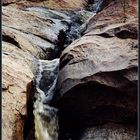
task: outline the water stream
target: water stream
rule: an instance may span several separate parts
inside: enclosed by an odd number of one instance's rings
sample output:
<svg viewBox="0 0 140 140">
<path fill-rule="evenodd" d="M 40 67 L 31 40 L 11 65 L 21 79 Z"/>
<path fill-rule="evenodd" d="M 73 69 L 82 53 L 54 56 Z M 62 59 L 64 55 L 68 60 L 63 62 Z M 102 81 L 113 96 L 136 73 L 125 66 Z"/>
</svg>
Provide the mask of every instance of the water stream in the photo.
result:
<svg viewBox="0 0 140 140">
<path fill-rule="evenodd" d="M 34 111 L 33 109 L 35 128 L 35 134 L 36 140 L 58 140 L 59 133 L 58 135 L 59 130 L 58 121 L 58 117 L 57 112 L 58 114 L 58 109 L 54 108 L 55 107 L 50 106 L 50 104 L 53 98 L 56 93 L 56 89 L 55 89 L 57 81 L 57 79 L 59 68 L 59 59 L 54 58 L 53 60 L 37 60 L 35 63 L 35 75 L 34 82 L 35 90 L 35 94 Z M 73 12 L 67 13 L 69 12 L 64 12 L 64 15 L 69 16 L 70 16 L 70 18 L 66 20 L 62 20 L 62 22 L 69 26 L 69 28 L 66 32 L 65 44 L 63 45 L 63 49 L 59 50 L 61 51 L 69 45 L 73 41 L 81 36 L 81 33 L 84 29 L 86 25 L 85 25 L 89 18 L 96 14 L 92 12 L 85 10 L 81 10 L 77 12 Z M 63 15 L 62 13 L 61 16 Z"/>
<path fill-rule="evenodd" d="M 58 138 L 58 125 L 57 110 L 56 108 L 49 106 L 49 104 L 51 101 L 55 93 L 55 87 L 57 79 L 59 63 L 59 59 L 55 59 L 50 61 L 46 60 L 38 60 L 37 65 L 38 66 L 37 68 L 36 75 L 34 83 L 35 83 L 35 90 L 36 88 L 35 97 L 34 109 L 35 127 L 35 134 L 36 140 L 57 140 Z"/>
</svg>

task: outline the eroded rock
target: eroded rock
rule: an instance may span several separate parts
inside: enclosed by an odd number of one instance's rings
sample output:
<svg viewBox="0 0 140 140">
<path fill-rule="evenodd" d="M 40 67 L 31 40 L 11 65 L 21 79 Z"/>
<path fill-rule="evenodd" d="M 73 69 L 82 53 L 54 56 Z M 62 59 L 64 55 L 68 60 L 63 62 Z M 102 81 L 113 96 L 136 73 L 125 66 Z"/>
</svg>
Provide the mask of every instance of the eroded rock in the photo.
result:
<svg viewBox="0 0 140 140">
<path fill-rule="evenodd" d="M 25 7 L 37 7 L 35 6 L 42 7 L 47 7 L 51 9 L 60 10 L 77 10 L 84 9 L 87 4 L 87 1 L 85 0 L 79 0 L 81 1 L 77 0 L 23 0 L 25 1 L 21 0 L 3 0 L 3 5 L 7 5 L 11 4 L 14 5 L 14 6 L 19 8 L 20 6 L 20 8 Z"/>
<path fill-rule="evenodd" d="M 9 43 L 3 42 L 2 65 L 2 139 L 8 140 L 12 139 L 17 140 L 23 140 L 23 133 L 24 123 L 26 115 L 26 87 L 27 83 L 29 83 L 33 77 L 33 74 L 29 65 L 28 66 L 29 62 L 31 65 L 31 58 L 29 54 L 24 52 L 24 51 Z"/>
<path fill-rule="evenodd" d="M 112 2 L 109 6 L 89 20 L 87 24 L 87 28 L 80 39 L 75 40 L 72 44 L 65 49 L 62 54 L 60 60 L 60 69 L 57 87 L 59 93 L 54 103 L 56 107 L 60 108 L 60 129 L 62 128 L 62 137 L 68 133 L 72 134 L 76 130 L 72 130 L 77 127 L 82 129 L 92 126 L 102 125 L 105 123 L 110 122 L 126 124 L 136 124 L 137 120 L 137 88 L 138 72 L 137 74 L 138 66 L 138 47 L 137 34 L 138 30 L 137 7 L 137 1 L 127 1 L 125 7 L 125 14 L 123 4 L 121 0 L 117 0 Z M 117 139 L 123 139 L 123 137 L 119 138 L 119 133 Z M 131 138 L 135 140 L 135 137 Z M 126 129 L 128 127 L 125 125 Z M 67 130 L 63 128 L 67 128 Z M 64 139 L 68 137 L 66 136 Z"/>
<path fill-rule="evenodd" d="M 60 21 L 64 20 L 68 20 L 70 18 L 65 14 L 60 12 L 56 12 L 51 10 L 39 8 L 33 7 L 35 8 L 24 9 L 26 8 L 19 9 L 11 4 L 10 5 L 1 7 L 3 12 L 2 17 L 3 20 L 2 25 L 3 30 L 2 31 L 3 42 L 2 53 L 3 51 L 2 58 L 3 61 L 2 66 L 2 87 L 3 91 L 2 100 L 2 107 L 3 117 L 2 115 L 3 139 L 5 140 L 14 139 L 14 140 L 18 139 L 23 140 L 24 130 L 24 125 L 25 119 L 27 115 L 26 106 L 26 93 L 27 95 L 26 87 L 28 83 L 33 80 L 33 73 L 35 68 L 34 63 L 37 59 L 51 59 L 56 57 L 58 52 L 60 53 L 61 48 L 65 39 L 65 32 L 69 25 Z"/>
<path fill-rule="evenodd" d="M 67 25 L 63 24 L 60 19 L 55 18 L 57 19 L 51 19 L 49 16 L 49 11 L 48 14 L 44 12 L 46 11 L 45 9 L 37 8 L 33 8 L 25 9 L 26 11 L 18 9 L 15 8 L 11 6 L 6 6 L 8 7 L 3 7 L 3 22 L 4 26 L 14 29 L 15 29 L 24 33 L 28 34 L 32 34 L 36 36 L 41 38 L 42 39 L 47 40 L 49 43 L 56 44 L 58 43 L 58 36 L 61 30 L 65 32 L 67 29 L 68 28 Z M 41 10 L 41 13 L 38 12 L 38 10 Z M 24 17 L 25 18 L 20 18 L 20 17 Z M 61 16 L 58 17 L 61 18 Z M 48 19 L 47 17 L 48 15 Z"/>
<path fill-rule="evenodd" d="M 95 140 L 101 140 L 105 139 L 110 140 L 133 140 L 137 139 L 136 134 L 136 130 L 135 128 L 131 126 L 127 126 L 127 129 L 126 127 L 122 125 L 110 124 L 105 124 L 107 125 L 100 126 L 89 128 L 83 131 L 82 133 L 83 133 L 81 137 L 79 138 L 82 140 L 86 140 L 90 139 Z"/>
<path fill-rule="evenodd" d="M 18 139 L 23 140 L 23 131 L 25 118 L 27 114 L 26 111 L 26 86 L 33 78 L 33 68 L 34 70 L 33 60 L 40 59 L 51 59 L 59 56 L 65 41 L 66 36 L 65 32 L 69 30 L 79 32 L 79 26 L 88 19 L 86 26 L 84 28 L 83 37 L 73 42 L 69 47 L 65 49 L 61 56 L 60 63 L 60 70 L 57 88 L 59 93 L 51 104 L 60 109 L 58 113 L 60 118 L 59 122 L 60 126 L 60 138 L 68 139 L 77 136 L 76 140 L 81 139 L 87 139 L 96 136 L 96 132 L 102 134 L 97 136 L 97 138 L 104 139 L 104 135 L 110 138 L 114 137 L 119 140 L 126 138 L 127 139 L 135 139 L 136 134 L 135 125 L 133 130 L 128 128 L 127 124 L 133 125 L 136 123 L 137 115 L 137 69 L 138 65 L 137 58 L 137 49 L 138 44 L 137 39 L 138 34 L 137 1 L 133 0 L 126 1 L 116 0 L 112 2 L 102 11 L 95 16 L 89 19 L 90 14 L 77 12 L 78 14 L 82 16 L 82 20 L 76 17 L 75 21 L 82 22 L 76 25 L 71 25 L 71 15 L 63 11 L 55 11 L 39 7 L 31 7 L 34 6 L 40 6 L 47 7 L 49 4 L 52 9 L 76 9 L 83 8 L 86 2 L 68 1 L 33 1 L 29 2 L 23 1 L 14 2 L 14 0 L 6 2 L 2 9 L 3 23 L 3 65 L 2 86 L 3 90 L 2 101 L 2 108 L 3 114 L 2 118 L 3 136 L 4 140 Z M 47 77 L 50 73 L 45 72 L 39 86 L 43 90 L 47 93 L 48 88 L 43 85 L 47 85 Z M 113 127 L 102 125 L 109 122 L 126 124 L 123 126 Z M 51 97 L 43 102 L 46 102 L 52 100 L 52 95 Z M 92 136 L 87 135 L 89 131 L 92 131 Z M 79 128 L 83 128 L 83 133 L 79 132 Z M 36 111 L 40 114 L 40 109 Z M 50 115 L 48 118 L 48 122 L 51 117 Z M 72 40 L 75 33 L 72 34 Z M 69 29 L 74 26 L 73 30 Z M 44 108 L 48 111 L 48 107 Z M 118 131 L 122 128 L 122 132 Z M 49 82 L 54 82 L 49 79 Z M 78 34 L 74 39 L 77 38 Z"/>
</svg>

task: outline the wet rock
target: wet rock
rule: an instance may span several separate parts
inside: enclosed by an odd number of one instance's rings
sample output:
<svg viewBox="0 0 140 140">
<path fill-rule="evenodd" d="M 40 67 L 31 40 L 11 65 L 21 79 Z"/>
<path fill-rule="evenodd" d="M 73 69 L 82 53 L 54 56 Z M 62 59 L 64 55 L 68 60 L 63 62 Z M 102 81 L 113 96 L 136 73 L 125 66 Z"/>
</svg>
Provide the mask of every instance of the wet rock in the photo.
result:
<svg viewBox="0 0 140 140">
<path fill-rule="evenodd" d="M 60 32 L 61 31 L 65 32 L 66 31 L 68 27 L 64 24 L 58 19 L 57 18 L 53 19 L 49 17 L 49 13 L 52 14 L 52 12 L 51 11 L 47 13 L 47 11 L 45 14 L 46 9 L 36 8 L 31 8 L 25 9 L 26 11 L 18 9 L 15 8 L 11 6 L 6 6 L 8 7 L 3 7 L 3 22 L 4 26 L 14 29 L 15 29 L 24 33 L 28 34 L 32 34 L 38 37 L 39 37 L 44 40 L 48 41 L 49 43 L 56 44 L 60 41 L 58 41 L 58 36 Z M 25 18 L 19 18 L 23 16 Z M 41 13 L 39 12 L 40 10 L 41 12 Z M 61 17 L 60 15 L 59 18 Z M 55 15 L 57 15 L 56 13 Z"/>
<path fill-rule="evenodd" d="M 36 65 L 37 65 L 36 67 L 35 80 L 36 91 L 35 98 L 43 101 L 44 104 L 49 104 L 53 97 L 54 92 L 57 79 L 59 64 L 59 59 L 56 59 L 52 60 L 38 60 Z"/>
<path fill-rule="evenodd" d="M 131 0 L 127 1 L 121 1 L 118 0 L 111 2 L 109 6 L 102 11 L 97 14 L 92 18 L 90 18 L 89 22 L 87 25 L 87 29 L 84 34 L 88 35 L 88 32 L 95 34 L 93 35 L 100 34 L 108 32 L 117 32 L 119 27 L 123 28 L 125 27 L 127 31 L 131 30 L 128 34 L 128 36 L 131 32 L 134 33 L 135 31 L 135 35 L 137 35 L 138 25 L 138 8 L 137 4 L 138 4 L 136 0 L 132 1 Z M 91 35 L 90 33 L 89 35 Z M 137 36 L 136 37 L 137 39 Z"/>
<path fill-rule="evenodd" d="M 72 43 L 69 47 L 65 49 L 61 57 L 60 69 L 58 87 L 62 96 L 67 92 L 77 85 L 87 82 L 91 81 L 95 81 L 98 84 L 100 84 L 118 89 L 121 89 L 130 82 L 135 83 L 137 80 L 137 40 L 135 39 L 121 39 L 116 37 L 106 38 L 99 36 L 84 36 Z M 126 77 L 126 83 L 123 81 L 121 79 L 119 83 L 119 80 L 122 77 Z M 118 81 L 117 78 L 112 76 L 114 75 L 119 74 Z M 96 78 L 99 76 L 101 78 Z"/>
<path fill-rule="evenodd" d="M 102 136 L 98 135 L 98 139 L 107 135 L 110 139 L 116 132 L 118 137 L 123 139 L 125 134 L 128 140 L 135 138 L 135 130 L 129 130 L 124 134 L 117 129 L 121 127 L 123 132 L 123 125 L 116 128 L 102 125 L 107 122 L 132 124 L 136 123 L 137 109 L 136 107 L 137 103 L 137 46 L 137 30 L 138 25 L 137 20 L 137 4 L 135 0 L 124 1 L 116 0 L 110 3 L 109 6 L 92 18 L 89 17 L 93 14 L 83 10 L 74 13 L 66 11 L 62 11 L 50 10 L 45 7 L 49 6 L 54 9 L 82 9 L 86 3 L 85 1 L 57 1 L 53 0 L 45 1 L 40 0 L 34 1 L 18 1 L 18 3 L 13 0 L 5 2 L 3 7 L 2 14 L 3 23 L 2 28 L 3 42 L 2 87 L 3 91 L 2 98 L 2 115 L 3 122 L 2 126 L 3 140 L 23 140 L 23 131 L 26 117 L 31 110 L 26 110 L 26 95 L 29 91 L 26 91 L 26 86 L 33 78 L 33 72 L 35 68 L 33 61 L 37 59 L 53 59 L 59 56 L 65 43 L 70 44 L 76 38 L 80 38 L 81 26 L 87 19 L 87 23 L 82 30 L 82 37 L 74 42 L 65 50 L 61 56 L 60 70 L 58 82 L 58 90 L 59 94 L 54 94 L 58 70 L 57 60 L 54 66 L 54 61 L 51 62 L 40 60 L 39 68 L 41 67 L 36 83 L 37 90 L 35 108 L 36 136 L 43 139 L 53 137 L 58 138 L 57 127 L 57 110 L 59 115 L 60 132 L 60 138 L 64 136 L 64 140 L 72 137 L 77 136 L 76 140 L 81 139 L 86 139 L 90 138 L 89 134 L 90 127 L 95 127 L 90 131 L 94 130 L 92 138 L 99 132 Z M 79 128 L 83 128 L 83 133 L 79 132 Z M 54 107 L 57 107 L 61 110 L 59 111 Z M 125 124 L 124 128 L 129 128 Z M 41 129 L 45 127 L 45 132 Z M 32 118 L 27 118 L 31 120 Z"/>
<path fill-rule="evenodd" d="M 113 0 L 88 0 L 88 4 L 86 8 L 87 10 L 93 12 L 97 13 L 101 11 L 110 4 Z"/>
<path fill-rule="evenodd" d="M 90 18 L 91 17 L 96 13 L 94 13 L 84 10 L 80 10 L 76 12 L 71 12 L 73 13 L 69 14 L 70 18 L 70 22 L 71 21 L 69 25 L 70 25 L 69 30 L 67 30 L 66 35 L 66 40 L 64 46 L 64 48 L 68 47 L 68 45 L 70 45 L 75 39 L 76 41 L 76 39 L 81 37 L 81 32 L 82 34 L 84 27 L 85 29 L 85 25 L 84 25 Z"/>
</svg>

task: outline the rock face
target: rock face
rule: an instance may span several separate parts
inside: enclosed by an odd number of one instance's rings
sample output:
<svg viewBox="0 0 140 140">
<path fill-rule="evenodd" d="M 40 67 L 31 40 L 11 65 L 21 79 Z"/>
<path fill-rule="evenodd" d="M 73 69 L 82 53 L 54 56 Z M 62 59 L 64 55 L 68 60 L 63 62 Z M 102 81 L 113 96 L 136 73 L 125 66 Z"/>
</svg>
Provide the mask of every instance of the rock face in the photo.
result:
<svg viewBox="0 0 140 140">
<path fill-rule="evenodd" d="M 27 1 L 15 0 L 4 0 L 2 10 L 2 38 L 3 36 L 2 49 L 2 139 L 7 140 L 22 140 L 26 138 L 33 140 L 32 133 L 32 126 L 33 116 L 33 102 L 34 92 L 33 83 L 34 73 L 36 66 L 37 58 L 41 62 L 43 69 L 47 65 L 48 61 L 41 59 L 51 59 L 58 58 L 65 44 L 67 48 L 63 51 L 60 60 L 59 74 L 57 82 L 57 90 L 55 96 L 50 96 L 46 99 L 46 95 L 49 89 L 46 85 L 50 85 L 52 94 L 55 88 L 52 83 L 56 84 L 53 80 L 58 76 L 48 65 L 46 72 L 41 71 L 42 77 L 38 82 L 38 89 L 43 91 L 43 97 L 41 106 L 37 107 L 36 114 L 36 118 L 41 120 L 36 120 L 41 127 L 42 124 L 51 123 L 45 127 L 48 132 L 47 138 L 53 135 L 51 128 L 57 129 L 57 117 L 55 108 L 58 108 L 60 131 L 59 139 L 64 140 L 73 139 L 71 140 L 101 139 L 130 140 L 136 140 L 137 102 L 137 82 L 138 78 L 137 73 L 138 61 L 137 63 L 138 51 L 138 43 L 137 39 L 138 33 L 138 20 L 137 16 L 138 8 L 137 0 L 109 0 L 108 2 L 101 0 L 103 2 L 100 6 L 99 11 L 104 8 L 105 9 L 91 18 L 92 13 L 82 10 L 79 12 L 50 10 L 46 6 L 52 9 L 71 10 L 83 9 L 88 2 L 84 0 L 31 0 Z M 68 48 L 67 44 L 71 43 L 75 38 L 80 37 L 79 32 L 81 24 L 86 21 L 87 23 L 82 26 L 82 37 L 73 42 Z M 43 130 L 39 129 L 39 138 L 45 135 Z M 42 108 L 44 109 L 46 121 L 40 113 L 42 113 Z M 56 77 L 51 76 L 53 71 Z M 49 102 L 50 107 L 45 105 Z M 58 136 L 55 132 L 54 138 Z M 53 68 L 53 61 L 50 63 Z M 29 101 L 31 97 L 32 102 Z M 48 117 L 48 112 L 50 113 Z"/>
<path fill-rule="evenodd" d="M 57 98 L 57 102 L 55 104 L 60 110 L 60 125 L 63 125 L 62 131 L 62 139 L 67 139 L 67 133 L 72 136 L 75 131 L 71 131 L 78 126 L 78 128 L 83 128 L 87 127 L 106 123 L 110 122 L 119 123 L 135 124 L 137 120 L 137 88 L 138 72 L 137 74 L 138 62 L 137 60 L 138 56 L 138 44 L 137 40 L 138 34 L 137 1 L 132 0 L 126 1 L 116 0 L 109 4 L 109 6 L 89 20 L 87 27 L 81 38 L 75 41 L 68 47 L 64 50 L 61 56 L 60 61 L 60 69 L 57 87 L 59 94 Z M 123 140 L 123 138 L 115 137 L 119 140 Z M 67 127 L 69 130 L 63 129 Z M 131 139 L 135 139 L 134 137 Z"/>
<path fill-rule="evenodd" d="M 127 128 L 122 125 L 107 124 L 108 125 L 99 126 L 86 129 L 82 132 L 81 139 L 82 140 L 105 140 L 103 139 L 112 140 L 129 140 L 136 139 L 135 132 L 136 130 L 129 126 Z"/>
<path fill-rule="evenodd" d="M 6 5 L 13 4 L 18 7 L 37 7 L 35 6 L 43 7 L 47 7 L 51 9 L 64 10 L 72 10 L 85 9 L 83 8 L 87 5 L 87 1 L 85 0 L 23 0 L 25 1 L 19 0 L 3 0 L 3 5 Z"/>
<path fill-rule="evenodd" d="M 23 128 L 25 119 L 26 111 L 26 87 L 27 83 L 29 83 L 33 77 L 33 74 L 28 64 L 29 63 L 31 62 L 31 58 L 28 52 L 26 52 L 14 45 L 7 42 L 3 42 L 2 65 L 2 139 L 9 140 L 13 138 L 14 140 L 18 139 L 22 140 L 23 138 Z"/>
<path fill-rule="evenodd" d="M 2 67 L 2 86 L 3 92 L 2 99 L 2 105 L 3 117 L 2 115 L 3 123 L 3 139 L 5 140 L 18 139 L 22 140 L 25 135 L 25 137 L 29 134 L 25 134 L 29 129 L 33 129 L 27 124 L 26 126 L 25 122 L 32 120 L 33 113 L 30 113 L 33 108 L 32 103 L 28 103 L 33 97 L 33 85 L 31 84 L 34 76 L 34 72 L 36 68 L 35 64 L 37 61 L 37 59 L 53 59 L 59 57 L 64 45 L 68 44 L 74 39 L 79 36 L 79 30 L 80 26 L 91 14 L 87 15 L 86 11 L 76 12 L 61 11 L 51 10 L 45 7 L 41 7 L 41 4 L 48 3 L 48 6 L 52 2 L 54 3 L 54 1 L 46 1 L 41 0 L 33 1 L 9 0 L 4 0 L 2 10 L 2 33 L 3 41 L 2 56 L 3 62 Z M 84 1 L 80 1 L 75 6 L 75 1 L 63 1 L 66 4 L 61 4 L 60 0 L 56 9 L 70 8 L 77 9 L 85 3 Z M 23 130 L 25 126 L 26 130 Z M 70 32 L 69 36 L 67 34 Z"/>
<path fill-rule="evenodd" d="M 63 45 L 63 41 L 65 40 L 65 32 L 68 28 L 69 24 L 69 17 L 65 14 L 61 12 L 54 11 L 43 8 L 30 8 L 26 9 L 26 8 L 19 9 L 12 5 L 2 6 L 2 35 L 3 39 L 2 50 L 2 93 L 2 136 L 4 140 L 23 140 L 24 123 L 27 115 L 26 110 L 26 97 L 27 91 L 26 87 L 28 83 L 30 83 L 33 79 L 33 73 L 35 68 L 34 63 L 38 59 L 51 59 L 57 56 L 57 54 Z"/>
<path fill-rule="evenodd" d="M 3 22 L 4 26 L 3 31 L 3 39 L 8 39 L 7 35 L 8 36 L 10 41 L 13 37 L 16 42 L 20 41 L 19 44 L 25 45 L 25 39 L 29 41 L 28 42 L 33 44 L 33 46 L 36 46 L 36 52 L 35 56 L 37 53 L 47 55 L 48 52 L 57 48 L 54 47 L 57 46 L 61 47 L 63 44 L 63 40 L 65 40 L 65 32 L 68 28 L 68 24 L 61 22 L 61 20 L 65 20 L 64 21 L 69 19 L 69 17 L 62 13 L 56 12 L 51 11 L 53 10 L 48 10 L 43 8 L 39 8 L 33 7 L 22 10 L 16 8 L 12 6 L 5 6 L 7 7 L 3 7 Z M 28 47 L 29 50 L 32 47 Z M 25 18 L 20 18 L 23 16 Z M 26 38 L 24 39 L 21 38 Z"/>
</svg>

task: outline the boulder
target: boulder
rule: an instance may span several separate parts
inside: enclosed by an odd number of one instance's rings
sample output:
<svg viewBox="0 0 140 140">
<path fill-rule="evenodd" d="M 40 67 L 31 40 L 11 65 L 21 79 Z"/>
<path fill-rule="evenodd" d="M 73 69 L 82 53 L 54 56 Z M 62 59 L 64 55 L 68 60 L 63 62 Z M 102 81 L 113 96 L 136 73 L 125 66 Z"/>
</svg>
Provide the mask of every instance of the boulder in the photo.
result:
<svg viewBox="0 0 140 140">
<path fill-rule="evenodd" d="M 26 114 L 26 85 L 32 80 L 33 76 L 33 74 L 30 67 L 27 63 L 31 63 L 31 59 L 30 55 L 14 45 L 3 41 L 2 46 L 2 73 L 2 139 L 9 140 L 13 139 L 14 140 L 23 140 L 24 120 L 25 122 Z"/>
<path fill-rule="evenodd" d="M 3 39 L 2 48 L 2 113 L 2 138 L 5 140 L 23 140 L 24 134 L 25 132 L 24 127 L 27 116 L 32 114 L 27 111 L 28 107 L 27 102 L 33 102 L 27 98 L 31 96 L 29 92 L 29 86 L 26 86 L 32 81 L 34 76 L 35 66 L 36 59 L 51 59 L 57 56 L 57 54 L 63 45 L 65 38 L 65 33 L 68 28 L 69 24 L 69 17 L 65 14 L 63 12 L 59 12 L 41 8 L 33 7 L 27 9 L 23 7 L 20 9 L 12 5 L 2 6 L 2 35 Z"/>
<path fill-rule="evenodd" d="M 60 64 L 60 69 L 57 87 L 59 95 L 56 97 L 55 106 L 60 109 L 60 124 L 65 128 L 69 126 L 70 128 L 81 127 L 91 126 L 101 124 L 108 122 L 123 123 L 136 123 L 137 119 L 137 85 L 138 75 L 137 70 L 138 64 L 137 59 L 138 55 L 137 48 L 137 40 L 131 39 L 120 39 L 116 37 L 108 38 L 97 36 L 85 36 L 72 43 L 63 53 L 61 57 Z"/>
<path fill-rule="evenodd" d="M 137 121 L 137 101 L 138 61 L 138 29 L 137 6 L 137 2 L 132 0 L 126 1 L 124 6 L 121 0 L 117 0 L 110 3 L 104 10 L 100 12 L 90 19 L 87 25 L 82 37 L 76 40 L 65 49 L 62 53 L 60 60 L 60 69 L 57 86 L 58 93 L 55 100 L 53 104 L 60 109 L 59 116 L 60 114 L 60 129 L 62 129 L 62 135 L 68 132 L 73 133 L 75 127 L 82 128 L 86 128 L 90 126 L 95 126 L 110 122 L 126 124 L 135 124 Z M 62 128 L 66 128 L 67 126 L 67 130 Z"/>
<path fill-rule="evenodd" d="M 17 0 L 2 0 L 2 5 L 6 5 L 11 4 L 17 2 Z"/>
<path fill-rule="evenodd" d="M 136 130 L 135 128 L 131 126 L 127 126 L 127 129 L 125 126 L 117 124 L 105 124 L 107 125 L 103 125 L 95 127 L 88 128 L 83 131 L 81 136 L 80 139 L 83 140 L 102 140 L 106 139 L 111 140 L 135 140 L 137 138 L 136 135 Z"/>
<path fill-rule="evenodd" d="M 95 81 L 100 84 L 111 87 L 119 89 L 123 87 L 125 83 L 126 82 L 122 81 L 122 85 L 119 81 L 118 82 L 113 80 L 113 79 L 117 80 L 117 78 L 118 77 L 112 77 L 114 73 L 114 75 L 123 73 L 119 78 L 118 80 L 122 77 L 126 77 L 128 79 L 125 81 L 135 83 L 137 80 L 137 64 L 138 66 L 137 59 L 137 43 L 138 43 L 136 39 L 121 39 L 116 37 L 106 38 L 99 36 L 84 36 L 74 42 L 67 48 L 63 51 L 61 58 L 60 70 L 59 77 L 58 88 L 60 89 L 60 93 L 62 96 L 67 92 L 77 85 L 80 84 L 91 81 Z M 104 79 L 97 79 L 99 80 L 95 79 L 98 77 L 102 77 Z M 109 79 L 110 75 L 111 77 L 112 80 Z"/>
<path fill-rule="evenodd" d="M 39 8 L 33 7 L 25 9 L 24 10 L 18 9 L 12 6 L 7 6 L 2 8 L 3 12 L 2 16 L 3 22 L 3 26 L 9 27 L 10 28 L 15 29 L 22 32 L 30 35 L 31 34 L 32 34 L 50 43 L 55 44 L 59 43 L 59 33 L 60 35 L 60 36 L 64 36 L 64 32 L 67 30 L 68 26 L 62 22 L 60 21 L 66 18 L 66 21 L 68 18 L 70 18 L 65 15 L 57 12 L 56 13 L 46 9 Z M 36 39 L 34 38 L 33 37 L 32 42 L 33 40 L 35 41 Z M 61 17 L 64 15 L 66 17 Z M 31 37 L 28 37 L 31 39 L 32 35 Z M 23 17 L 25 18 L 20 18 Z M 60 37 L 62 38 L 64 37 Z"/>
<path fill-rule="evenodd" d="M 132 30 L 128 33 L 121 34 L 123 35 L 121 36 L 128 34 L 130 35 L 130 32 L 135 33 L 137 36 L 138 26 L 138 4 L 137 0 L 131 0 L 125 1 L 127 0 L 119 1 L 121 0 L 117 0 L 113 1 L 103 10 L 94 16 L 95 17 L 90 18 L 89 22 L 87 24 L 87 28 L 83 34 L 86 35 L 89 33 L 98 34 L 106 33 L 108 31 L 112 31 L 112 30 L 116 32 L 119 31 L 118 27 L 122 27 L 123 29 L 125 32 L 125 30 L 123 27 L 125 27 L 129 30 L 127 31 Z M 137 37 L 138 36 L 134 37 L 137 38 Z M 133 26 L 132 28 L 130 27 Z"/>
</svg>

